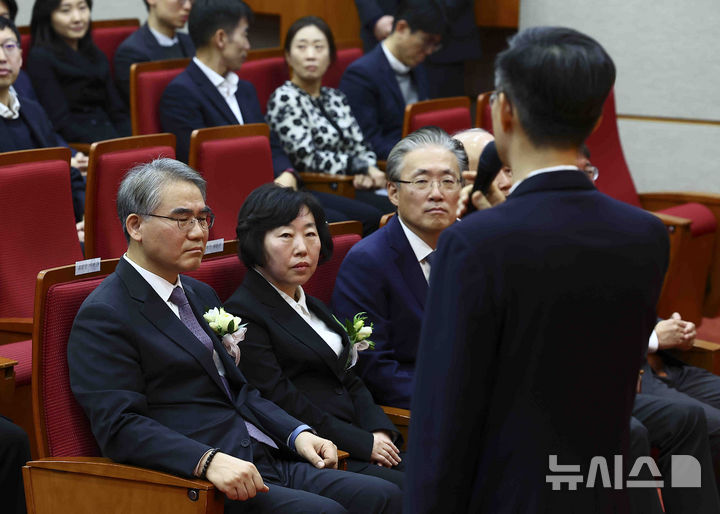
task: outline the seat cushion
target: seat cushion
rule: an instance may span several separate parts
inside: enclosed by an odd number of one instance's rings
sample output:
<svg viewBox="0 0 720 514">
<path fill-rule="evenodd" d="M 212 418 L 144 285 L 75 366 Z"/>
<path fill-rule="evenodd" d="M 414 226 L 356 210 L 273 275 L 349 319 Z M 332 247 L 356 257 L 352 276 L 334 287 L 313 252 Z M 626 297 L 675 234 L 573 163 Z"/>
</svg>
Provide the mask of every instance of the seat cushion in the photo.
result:
<svg viewBox="0 0 720 514">
<path fill-rule="evenodd" d="M 717 221 L 711 210 L 702 204 L 696 203 L 687 203 L 658 211 L 661 213 L 688 219 L 692 220 L 691 229 L 691 233 L 694 238 L 705 234 L 716 232 L 717 226 Z"/>
<path fill-rule="evenodd" d="M 21 386 L 30 384 L 31 380 L 32 366 L 32 340 L 25 340 L 4 345 L 0 345 L 0 355 L 4 357 L 17 361 L 19 363 L 14 367 L 15 373 L 15 382 L 16 386 Z"/>
</svg>

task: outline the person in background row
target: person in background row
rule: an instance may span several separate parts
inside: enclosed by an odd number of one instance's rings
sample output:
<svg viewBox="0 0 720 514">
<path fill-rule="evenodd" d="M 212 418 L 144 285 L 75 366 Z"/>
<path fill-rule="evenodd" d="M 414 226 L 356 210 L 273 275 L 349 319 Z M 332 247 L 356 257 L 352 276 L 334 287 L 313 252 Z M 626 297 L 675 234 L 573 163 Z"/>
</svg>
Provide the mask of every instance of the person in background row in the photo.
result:
<svg viewBox="0 0 720 514">
<path fill-rule="evenodd" d="M 19 427 L 3 416 L 0 416 L 0 498 L 2 498 L 3 512 L 7 514 L 25 514 L 26 510 L 22 471 L 22 466 L 31 459 L 30 448 L 27 434 Z"/>
<path fill-rule="evenodd" d="M 35 0 L 31 21 L 32 45 L 28 58 L 27 69 L 37 96 L 57 131 L 66 141 L 88 143 L 130 135 L 130 122 L 128 114 L 111 77 L 109 64 L 105 54 L 92 42 L 90 13 L 92 0 Z"/>
<path fill-rule="evenodd" d="M 122 42 L 117 49 L 114 55 L 114 72 L 116 84 L 126 105 L 130 105 L 129 97 L 130 93 L 129 78 L 131 64 L 136 63 L 187 57 L 192 57 L 195 53 L 195 47 L 191 39 L 187 34 L 177 31 L 185 27 L 194 0 L 143 0 L 148 11 L 148 21 Z"/>
</svg>

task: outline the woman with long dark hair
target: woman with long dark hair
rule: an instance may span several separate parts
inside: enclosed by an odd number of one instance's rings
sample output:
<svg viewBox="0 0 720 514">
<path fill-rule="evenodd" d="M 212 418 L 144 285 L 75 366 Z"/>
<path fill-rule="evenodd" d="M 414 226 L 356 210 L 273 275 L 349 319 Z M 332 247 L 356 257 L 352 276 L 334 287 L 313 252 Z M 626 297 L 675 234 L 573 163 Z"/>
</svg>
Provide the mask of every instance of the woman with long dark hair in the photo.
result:
<svg viewBox="0 0 720 514">
<path fill-rule="evenodd" d="M 131 135 L 129 117 L 112 79 L 107 58 L 92 41 L 90 12 L 92 7 L 92 0 L 36 0 L 33 7 L 31 23 L 32 44 L 27 63 L 27 69 L 38 97 L 56 129 L 68 141 L 90 143 L 96 141 Z"/>
</svg>

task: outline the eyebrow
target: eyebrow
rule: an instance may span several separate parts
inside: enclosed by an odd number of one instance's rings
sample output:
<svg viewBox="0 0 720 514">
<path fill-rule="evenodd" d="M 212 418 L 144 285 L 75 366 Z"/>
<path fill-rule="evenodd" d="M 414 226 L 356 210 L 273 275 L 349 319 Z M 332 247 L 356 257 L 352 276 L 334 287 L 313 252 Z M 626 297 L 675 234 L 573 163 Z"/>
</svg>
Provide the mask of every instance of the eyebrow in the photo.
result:
<svg viewBox="0 0 720 514">
<path fill-rule="evenodd" d="M 424 169 L 420 168 L 421 169 L 417 169 L 411 173 L 411 176 L 415 177 L 422 174 L 428 174 L 429 170 Z M 447 169 L 441 170 L 440 174 L 449 174 L 455 176 L 457 175 L 449 168 Z"/>
<path fill-rule="evenodd" d="M 182 207 L 178 207 L 174 209 L 173 209 L 170 214 L 186 215 L 190 215 L 195 214 L 193 213 L 195 212 L 190 209 Z M 206 213 L 211 212 L 211 209 L 207 206 L 204 207 L 204 208 L 199 211 L 199 213 Z"/>
</svg>

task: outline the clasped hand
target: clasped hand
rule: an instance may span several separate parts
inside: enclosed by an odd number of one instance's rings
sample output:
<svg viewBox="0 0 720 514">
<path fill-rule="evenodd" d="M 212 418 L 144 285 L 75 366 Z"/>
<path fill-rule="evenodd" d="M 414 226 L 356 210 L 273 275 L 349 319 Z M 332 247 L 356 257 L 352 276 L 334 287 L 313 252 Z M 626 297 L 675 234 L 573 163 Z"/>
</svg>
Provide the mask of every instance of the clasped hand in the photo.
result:
<svg viewBox="0 0 720 514">
<path fill-rule="evenodd" d="M 400 453 L 398 449 L 393 443 L 389 435 L 383 431 L 373 432 L 373 447 L 371 455 L 371 461 L 379 465 L 390 468 L 399 464 L 402 460 L 399 454 Z"/>
</svg>

